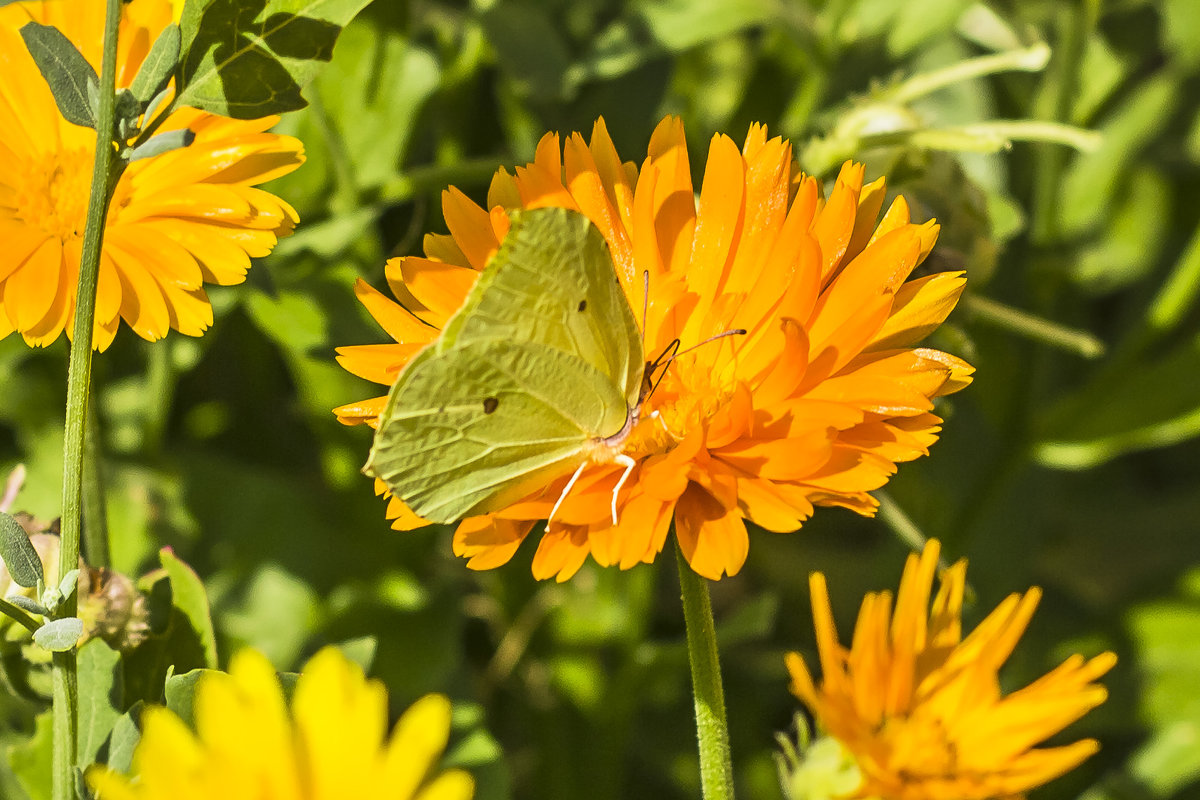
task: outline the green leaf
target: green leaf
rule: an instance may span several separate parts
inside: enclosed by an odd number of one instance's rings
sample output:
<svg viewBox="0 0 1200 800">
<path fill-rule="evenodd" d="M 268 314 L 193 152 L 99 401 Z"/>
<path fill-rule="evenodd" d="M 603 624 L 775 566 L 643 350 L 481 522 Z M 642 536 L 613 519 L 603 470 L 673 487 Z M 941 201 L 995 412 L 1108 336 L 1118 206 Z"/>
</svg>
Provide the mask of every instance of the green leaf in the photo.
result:
<svg viewBox="0 0 1200 800">
<path fill-rule="evenodd" d="M 1191 0 L 1165 0 L 1162 4 L 1163 30 L 1165 44 L 1172 55 L 1188 67 L 1194 69 L 1200 62 L 1200 5 Z"/>
<path fill-rule="evenodd" d="M 765 24 L 779 17 L 785 8 L 775 0 L 736 0 L 732 2 L 712 3 L 707 0 L 657 0 L 653 2 L 638 4 L 638 14 L 645 23 L 654 40 L 662 44 L 668 51 L 677 53 L 698 45 L 731 36 L 746 28 Z"/>
<path fill-rule="evenodd" d="M 27 588 L 34 588 L 44 577 L 42 563 L 24 528 L 12 517 L 6 513 L 0 511 L 0 556 L 13 579 L 18 585 Z"/>
<path fill-rule="evenodd" d="M 366 635 L 337 643 L 336 646 L 348 659 L 362 668 L 364 672 L 369 672 L 378 648 L 378 638 L 373 635 Z"/>
<path fill-rule="evenodd" d="M 146 104 L 167 86 L 178 65 L 182 42 L 181 29 L 177 24 L 170 24 L 163 29 L 139 69 L 129 89 L 133 96 L 142 104 Z"/>
<path fill-rule="evenodd" d="M 898 4 L 899 11 L 887 35 L 888 50 L 894 56 L 905 55 L 931 39 L 952 30 L 963 13 L 972 3 L 968 0 L 928 0 L 921 3 L 904 3 Z"/>
<path fill-rule="evenodd" d="M 1167 241 L 1170 215 L 1166 212 L 1171 206 L 1170 186 L 1165 178 L 1152 168 L 1144 167 L 1131 173 L 1128 189 L 1118 198 L 1113 213 L 1105 224 L 1103 235 L 1096 244 L 1081 250 L 1070 270 L 1071 278 L 1093 292 L 1110 292 L 1143 279 L 1153 267 L 1163 245 Z M 1148 214 L 1145 209 L 1162 209 L 1164 214 Z"/>
<path fill-rule="evenodd" d="M 30 739 L 9 749 L 8 758 L 12 771 L 31 800 L 51 800 L 52 748 L 52 732 L 53 726 L 51 710 L 48 709 L 35 718 L 34 734 Z"/>
<path fill-rule="evenodd" d="M 84 627 L 82 620 L 76 617 L 66 617 L 49 621 L 33 633 L 33 640 L 41 647 L 52 652 L 65 652 L 71 650 L 75 646 L 83 632 Z"/>
<path fill-rule="evenodd" d="M 188 0 L 181 15 L 182 56 L 177 84 L 181 87 L 176 103 L 236 118 L 251 119 L 305 107 L 300 88 L 315 76 L 321 61 L 329 61 L 339 32 L 371 0 Z"/>
<path fill-rule="evenodd" d="M 62 599 L 68 598 L 77 588 L 79 576 L 79 569 L 77 568 L 69 571 L 64 575 L 59 584 L 58 591 Z"/>
<path fill-rule="evenodd" d="M 23 26 L 20 32 L 30 53 L 50 88 L 62 116 L 70 123 L 94 129 L 96 125 L 95 110 L 90 99 L 97 91 L 99 80 L 94 69 L 69 39 L 56 28 L 31 22 Z"/>
<path fill-rule="evenodd" d="M 113 725 L 108 750 L 106 764 L 112 770 L 123 773 L 131 772 L 133 753 L 141 737 L 138 723 L 144 704 L 139 700 L 129 711 L 119 717 Z"/>
<path fill-rule="evenodd" d="M 246 590 L 244 602 L 232 607 L 225 604 L 221 629 L 223 636 L 233 639 L 229 649 L 234 650 L 240 645 L 253 646 L 265 655 L 274 664 L 289 664 L 295 662 L 320 622 L 319 598 L 309 585 L 275 565 L 267 563 L 261 566 L 251 580 Z"/>
<path fill-rule="evenodd" d="M 133 150 L 128 159 L 131 162 L 147 158 L 151 158 L 173 150 L 189 146 L 195 138 L 195 134 L 191 129 L 183 128 L 155 135 Z"/>
<path fill-rule="evenodd" d="M 80 649 L 78 655 L 78 689 L 79 709 L 78 750 L 77 763 L 82 769 L 101 760 L 103 746 L 108 741 L 115 725 L 122 714 L 123 699 L 123 670 L 120 655 L 100 639 L 91 639 Z"/>
<path fill-rule="evenodd" d="M 167 679 L 165 686 L 165 705 L 190 727 L 195 727 L 194 709 L 196 689 L 202 679 L 208 674 L 216 672 L 216 670 L 196 669 L 180 675 L 173 675 Z"/>
<path fill-rule="evenodd" d="M 1177 108 L 1175 100 L 1180 90 L 1177 78 L 1169 74 L 1160 74 L 1141 83 L 1105 121 L 1100 130 L 1104 138 L 1099 149 L 1076 157 L 1064 175 L 1058 207 L 1063 227 L 1067 233 L 1076 234 L 1102 223 L 1114 198 L 1123 185 L 1121 180 L 1151 140 L 1161 135 Z"/>
<path fill-rule="evenodd" d="M 31 614 L 39 616 L 48 616 L 51 612 L 38 602 L 30 598 L 23 595 L 14 595 L 4 598 L 7 602 Z"/>
<path fill-rule="evenodd" d="M 217 667 L 217 651 L 209 601 L 203 584 L 194 571 L 168 548 L 160 550 L 160 560 L 170 579 L 174 607 L 180 611 L 191 624 L 199 638 L 205 666 L 212 668 Z"/>
<path fill-rule="evenodd" d="M 480 19 L 489 40 L 495 49 L 499 66 L 515 80 L 523 93 L 540 100 L 560 99 L 568 95 L 566 78 L 570 64 L 570 54 L 559 27 L 550 19 L 548 4 L 524 2 L 520 0 L 500 0 L 482 13 Z"/>
<path fill-rule="evenodd" d="M 1035 458 L 1044 465 L 1064 469 L 1081 469 L 1096 466 L 1126 452 L 1164 447 L 1200 435 L 1200 337 L 1182 344 L 1156 360 L 1144 359 L 1136 366 L 1123 371 L 1117 379 L 1108 379 L 1088 385 L 1055 408 L 1040 427 L 1046 432 L 1044 438 L 1035 448 Z"/>
</svg>

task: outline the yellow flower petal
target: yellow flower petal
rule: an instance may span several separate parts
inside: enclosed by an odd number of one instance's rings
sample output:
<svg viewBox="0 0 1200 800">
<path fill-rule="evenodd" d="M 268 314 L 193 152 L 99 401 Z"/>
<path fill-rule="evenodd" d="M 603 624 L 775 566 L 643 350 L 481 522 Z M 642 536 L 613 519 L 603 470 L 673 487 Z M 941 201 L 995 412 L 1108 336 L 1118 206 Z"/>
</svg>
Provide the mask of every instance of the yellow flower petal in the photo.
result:
<svg viewBox="0 0 1200 800">
<path fill-rule="evenodd" d="M 230 284 L 242 281 L 252 258 L 265 256 L 294 226 L 297 214 L 288 204 L 253 186 L 296 169 L 304 160 L 299 140 L 264 132 L 276 119 L 233 121 L 184 108 L 165 121 L 162 131 L 190 127 L 196 134 L 194 145 L 131 164 L 118 182 L 109 211 L 99 278 L 93 346 L 102 349 L 112 341 L 120 318 L 146 339 L 162 338 L 172 328 L 191 335 L 201 334 L 213 319 L 202 282 Z M 5 325 L 0 332 L 18 331 L 33 345 L 49 345 L 64 331 L 73 335 L 74 296 L 92 167 L 93 133 L 63 121 L 17 30 L 31 19 L 58 27 L 97 68 L 104 23 L 103 8 L 89 0 L 46 0 L 9 5 L 0 11 L 0 153 L 0 239 L 7 244 L 0 256 L 0 284 L 3 288 Z M 171 0 L 136 0 L 124 3 L 118 43 L 118 87 L 131 81 L 156 36 L 175 15 Z"/>
<path fill-rule="evenodd" d="M 310 659 L 297 682 L 289 716 L 277 675 L 263 655 L 245 649 L 234 656 L 229 673 L 205 673 L 197 686 L 195 702 L 197 730 L 195 734 L 170 710 L 150 706 L 143 715 L 144 731 L 133 758 L 135 774 L 128 778 L 96 766 L 86 772 L 89 785 L 103 793 L 99 800 L 341 800 L 346 797 L 378 797 L 390 800 L 468 800 L 474 791 L 472 777 L 458 769 L 438 774 L 436 767 L 450 733 L 450 703 L 444 697 L 432 694 L 414 704 L 401 718 L 388 742 L 386 729 L 387 699 L 383 685 L 365 678 L 359 668 L 334 648 L 326 648 Z"/>
</svg>

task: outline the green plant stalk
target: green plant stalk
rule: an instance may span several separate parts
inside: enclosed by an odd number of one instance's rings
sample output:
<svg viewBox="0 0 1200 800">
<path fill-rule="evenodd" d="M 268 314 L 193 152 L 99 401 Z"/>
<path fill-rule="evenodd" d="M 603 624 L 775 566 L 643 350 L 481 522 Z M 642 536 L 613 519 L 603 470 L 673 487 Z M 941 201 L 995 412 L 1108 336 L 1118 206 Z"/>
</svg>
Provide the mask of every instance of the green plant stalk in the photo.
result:
<svg viewBox="0 0 1200 800">
<path fill-rule="evenodd" d="M 947 67 L 913 76 L 894 88 L 882 93 L 883 97 L 893 102 L 906 104 L 947 86 L 984 76 L 1009 71 L 1040 71 L 1046 66 L 1051 54 L 1050 48 L 1043 42 L 1030 47 L 959 61 Z"/>
<path fill-rule="evenodd" d="M 89 408 L 85 421 L 85 430 L 82 497 L 82 547 L 86 563 L 93 567 L 106 567 L 110 565 L 110 553 L 101 446 L 97 420 L 93 408 Z M 94 407 L 94 402 L 88 401 Z"/>
<path fill-rule="evenodd" d="M 122 0 L 107 0 L 96 132 L 96 149 L 79 273 L 73 333 L 69 359 L 64 450 L 64 475 L 59 573 L 50 584 L 56 586 L 65 572 L 77 567 L 80 551 L 84 447 L 91 367 L 96 291 L 105 219 L 112 191 L 122 170 L 122 162 L 114 160 L 115 81 L 118 31 Z M 56 800 L 75 800 L 75 779 L 78 733 L 78 697 L 76 652 L 72 651 L 53 654 L 53 720 L 52 797 Z M 77 609 L 77 600 L 74 592 L 60 607 L 59 616 L 75 616 Z"/>
<path fill-rule="evenodd" d="M 1031 313 L 1017 309 L 978 295 L 969 295 L 964 298 L 963 305 L 966 310 L 981 321 L 987 322 L 1023 336 L 1089 359 L 1097 359 L 1104 355 L 1106 349 L 1104 343 L 1089 333 L 1063 326 Z"/>
<path fill-rule="evenodd" d="M 707 582 L 691 568 L 676 541 L 676 557 L 679 575 L 695 704 L 703 800 L 733 800 L 734 789 L 728 731 L 714 622 Z"/>
</svg>

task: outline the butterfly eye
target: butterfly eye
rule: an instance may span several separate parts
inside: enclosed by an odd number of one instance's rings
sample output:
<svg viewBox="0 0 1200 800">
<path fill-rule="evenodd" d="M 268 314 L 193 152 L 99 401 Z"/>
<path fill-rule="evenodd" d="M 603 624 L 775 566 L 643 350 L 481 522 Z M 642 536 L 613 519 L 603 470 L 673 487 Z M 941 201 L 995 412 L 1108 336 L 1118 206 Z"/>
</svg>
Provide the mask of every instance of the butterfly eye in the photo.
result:
<svg viewBox="0 0 1200 800">
<path fill-rule="evenodd" d="M 585 311 L 587 306 L 587 301 L 585 299 L 580 301 L 577 308 L 579 312 Z"/>
<path fill-rule="evenodd" d="M 491 414 L 498 408 L 499 402 L 498 398 L 494 397 L 488 397 L 483 402 L 484 414 Z"/>
</svg>

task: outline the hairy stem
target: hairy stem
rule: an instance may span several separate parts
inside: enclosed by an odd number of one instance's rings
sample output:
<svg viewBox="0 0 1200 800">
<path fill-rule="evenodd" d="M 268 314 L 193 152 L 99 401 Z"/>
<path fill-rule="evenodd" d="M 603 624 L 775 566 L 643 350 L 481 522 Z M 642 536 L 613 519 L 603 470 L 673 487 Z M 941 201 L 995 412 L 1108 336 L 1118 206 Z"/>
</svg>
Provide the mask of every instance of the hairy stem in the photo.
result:
<svg viewBox="0 0 1200 800">
<path fill-rule="evenodd" d="M 707 581 L 692 570 L 677 543 L 676 554 L 686 628 L 689 658 L 694 694 L 703 800 L 733 800 L 733 779 L 727 722 L 714 623 Z"/>
<path fill-rule="evenodd" d="M 82 499 L 83 537 L 82 546 L 85 562 L 92 567 L 106 567 L 110 565 L 110 553 L 101 444 L 93 401 L 85 419 L 85 431 Z"/>
<path fill-rule="evenodd" d="M 118 29 L 121 11 L 121 0 L 106 0 L 106 15 L 97 120 L 96 150 L 79 273 L 73 332 L 69 363 L 65 431 L 60 573 L 50 585 L 57 585 L 63 574 L 77 566 L 79 560 L 82 506 L 84 447 L 91 367 L 96 291 L 105 218 L 112 191 L 121 172 L 121 164 L 114 159 L 115 82 Z M 53 800 L 74 800 L 78 731 L 78 699 L 76 654 L 73 650 L 53 655 Z M 74 616 L 78 610 L 74 592 L 61 606 L 58 616 Z"/>
</svg>

